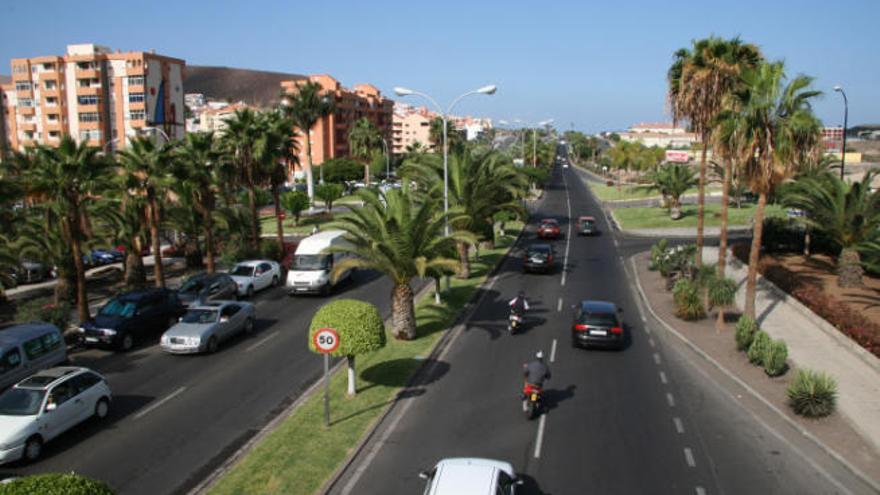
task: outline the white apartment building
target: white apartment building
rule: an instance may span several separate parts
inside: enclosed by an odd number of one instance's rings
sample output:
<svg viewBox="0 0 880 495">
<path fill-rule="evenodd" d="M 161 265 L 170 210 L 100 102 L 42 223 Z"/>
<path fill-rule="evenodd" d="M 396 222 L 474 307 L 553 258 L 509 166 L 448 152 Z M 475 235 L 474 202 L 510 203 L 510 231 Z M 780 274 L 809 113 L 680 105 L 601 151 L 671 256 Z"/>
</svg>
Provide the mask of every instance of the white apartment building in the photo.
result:
<svg viewBox="0 0 880 495">
<path fill-rule="evenodd" d="M 699 140 L 696 134 L 687 132 L 684 128 L 675 126 L 671 123 L 667 123 L 663 122 L 659 123 L 643 122 L 633 126 L 626 132 L 619 133 L 621 140 L 631 142 L 638 142 L 648 147 L 656 146 L 662 148 L 689 148 L 693 144 Z"/>
</svg>

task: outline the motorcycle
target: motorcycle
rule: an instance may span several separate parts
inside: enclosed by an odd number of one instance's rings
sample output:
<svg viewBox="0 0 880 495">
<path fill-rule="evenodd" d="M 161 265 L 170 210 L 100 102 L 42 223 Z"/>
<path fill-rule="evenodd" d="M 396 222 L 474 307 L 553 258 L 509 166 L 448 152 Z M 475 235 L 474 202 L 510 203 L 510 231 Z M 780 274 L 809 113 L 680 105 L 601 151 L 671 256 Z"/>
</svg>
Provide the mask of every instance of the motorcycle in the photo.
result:
<svg viewBox="0 0 880 495">
<path fill-rule="evenodd" d="M 522 403 L 523 411 L 529 420 L 533 419 L 540 414 L 542 407 L 542 392 L 541 388 L 531 384 L 526 383 L 523 390 L 522 399 Z"/>
<path fill-rule="evenodd" d="M 509 316 L 508 327 L 508 331 L 511 335 L 517 331 L 521 327 L 523 323 L 523 319 L 522 315 L 516 312 L 511 311 Z"/>
</svg>

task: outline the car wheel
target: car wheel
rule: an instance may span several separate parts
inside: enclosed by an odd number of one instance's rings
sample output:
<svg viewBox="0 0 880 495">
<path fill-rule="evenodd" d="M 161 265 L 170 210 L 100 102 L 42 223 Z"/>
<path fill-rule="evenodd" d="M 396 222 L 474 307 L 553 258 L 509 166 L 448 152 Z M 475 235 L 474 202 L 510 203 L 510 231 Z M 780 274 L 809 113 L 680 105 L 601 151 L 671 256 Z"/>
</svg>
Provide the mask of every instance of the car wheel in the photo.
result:
<svg viewBox="0 0 880 495">
<path fill-rule="evenodd" d="M 245 334 L 252 334 L 254 330 L 254 322 L 252 318 L 247 318 L 245 322 L 243 330 Z"/>
<path fill-rule="evenodd" d="M 130 333 L 126 333 L 123 337 L 120 346 L 122 351 L 128 351 L 133 348 L 135 343 L 134 338 Z"/>
<path fill-rule="evenodd" d="M 213 336 L 209 338 L 207 345 L 207 351 L 210 355 L 211 354 L 215 353 L 218 349 L 219 345 L 217 338 Z"/>
<path fill-rule="evenodd" d="M 97 419 L 102 420 L 106 418 L 109 412 L 109 402 L 107 398 L 103 397 L 96 403 L 94 415 Z"/>
<path fill-rule="evenodd" d="M 278 280 L 278 276 L 273 276 L 272 283 L 271 282 L 272 287 L 277 287 L 279 279 Z"/>
<path fill-rule="evenodd" d="M 252 298 L 254 293 L 254 289 L 253 286 L 248 286 L 246 290 L 246 296 L 248 299 Z"/>
<path fill-rule="evenodd" d="M 23 459 L 29 462 L 34 462 L 41 456 L 43 443 L 41 437 L 34 435 L 27 440 L 25 444 L 23 455 Z"/>
</svg>

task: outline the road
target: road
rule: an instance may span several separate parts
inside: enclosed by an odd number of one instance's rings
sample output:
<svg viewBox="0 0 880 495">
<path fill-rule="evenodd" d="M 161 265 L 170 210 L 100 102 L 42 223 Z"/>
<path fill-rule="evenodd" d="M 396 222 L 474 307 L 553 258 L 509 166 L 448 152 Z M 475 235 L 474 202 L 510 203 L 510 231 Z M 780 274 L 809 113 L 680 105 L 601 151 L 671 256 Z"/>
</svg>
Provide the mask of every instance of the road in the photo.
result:
<svg viewBox="0 0 880 495">
<path fill-rule="evenodd" d="M 519 251 L 506 259 L 493 285 L 477 305 L 472 316 L 437 358 L 440 362 L 417 385 L 424 393 L 397 404 L 332 488 L 330 493 L 421 493 L 425 483 L 417 475 L 445 457 L 474 456 L 511 461 L 525 482 L 520 493 L 730 494 L 749 493 L 868 493 L 863 485 L 833 460 L 817 454 L 765 426 L 773 422 L 739 404 L 742 396 L 702 369 L 700 362 L 641 313 L 620 254 L 631 252 L 608 226 L 595 199 L 588 192 L 575 168 L 557 169 L 536 218 L 556 217 L 567 232 L 570 218 L 593 213 L 598 217 L 604 235 L 588 238 L 569 235 L 557 242 L 557 252 L 567 267 L 551 275 L 522 275 Z M 629 344 L 623 351 L 581 350 L 570 346 L 571 305 L 583 299 L 612 300 L 622 307 Z M 547 412 L 537 420 L 527 421 L 520 408 L 521 368 L 540 348 L 549 359 L 553 375 L 545 389 Z M 506 334 L 507 301 L 522 289 L 536 308 L 527 314 L 526 332 L 512 336 Z M 527 234 L 519 247 L 532 241 Z"/>
<path fill-rule="evenodd" d="M 42 459 L 30 466 L 15 464 L 0 467 L 0 476 L 4 477 L 47 472 L 75 472 L 105 481 L 121 495 L 184 493 L 202 479 L 320 377 L 323 365 L 320 357 L 307 350 L 307 329 L 312 316 L 327 299 L 319 297 L 290 298 L 281 287 L 255 295 L 258 319 L 255 335 L 226 342 L 216 354 L 200 356 L 175 356 L 164 353 L 154 344 L 123 354 L 93 349 L 72 355 L 72 364 L 92 367 L 106 376 L 114 394 L 110 417 L 103 423 L 88 421 L 46 445 Z M 357 298 L 377 304 L 385 316 L 389 315 L 391 285 L 388 279 L 372 272 L 358 271 L 351 282 L 347 282 L 336 296 Z"/>
</svg>

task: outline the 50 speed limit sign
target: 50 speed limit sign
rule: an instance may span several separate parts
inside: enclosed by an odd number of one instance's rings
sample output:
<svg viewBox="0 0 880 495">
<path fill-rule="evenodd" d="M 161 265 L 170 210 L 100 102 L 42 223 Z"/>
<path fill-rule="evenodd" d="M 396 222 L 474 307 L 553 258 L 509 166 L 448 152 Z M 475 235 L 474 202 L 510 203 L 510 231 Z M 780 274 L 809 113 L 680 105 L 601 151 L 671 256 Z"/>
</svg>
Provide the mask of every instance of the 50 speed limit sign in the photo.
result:
<svg viewBox="0 0 880 495">
<path fill-rule="evenodd" d="M 322 353 L 331 353 L 337 349 L 340 343 L 338 334 L 333 328 L 321 328 L 313 335 L 313 342 L 316 349 Z"/>
</svg>

